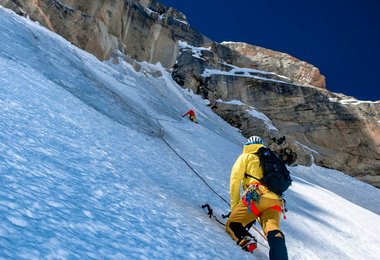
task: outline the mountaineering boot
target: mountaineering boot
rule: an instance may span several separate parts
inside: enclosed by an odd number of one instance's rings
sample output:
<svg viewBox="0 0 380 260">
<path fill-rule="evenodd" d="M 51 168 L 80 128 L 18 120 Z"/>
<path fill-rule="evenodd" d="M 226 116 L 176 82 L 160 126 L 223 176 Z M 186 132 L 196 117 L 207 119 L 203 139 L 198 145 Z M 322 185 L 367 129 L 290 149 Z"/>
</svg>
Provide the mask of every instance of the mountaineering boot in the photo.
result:
<svg viewBox="0 0 380 260">
<path fill-rule="evenodd" d="M 278 230 L 274 230 L 269 232 L 268 233 L 268 237 L 267 235 L 268 243 L 270 248 L 269 253 L 270 260 L 288 260 L 287 248 L 286 247 L 285 242 L 285 238 L 282 232 Z"/>
<path fill-rule="evenodd" d="M 255 238 L 251 236 L 246 236 L 242 238 L 236 243 L 245 251 L 247 251 L 252 253 L 257 247 L 257 242 L 256 238 Z"/>
<path fill-rule="evenodd" d="M 257 248 L 257 244 L 256 242 L 252 242 L 250 243 L 249 243 L 243 248 L 242 249 L 248 252 L 254 253 L 252 252 Z"/>
</svg>

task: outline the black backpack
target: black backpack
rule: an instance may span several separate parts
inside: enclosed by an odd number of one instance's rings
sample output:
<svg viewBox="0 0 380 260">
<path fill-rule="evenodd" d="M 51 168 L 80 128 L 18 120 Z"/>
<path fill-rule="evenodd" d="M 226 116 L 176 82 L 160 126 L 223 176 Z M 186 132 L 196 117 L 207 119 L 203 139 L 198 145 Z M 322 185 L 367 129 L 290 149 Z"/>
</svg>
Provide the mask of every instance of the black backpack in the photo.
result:
<svg viewBox="0 0 380 260">
<path fill-rule="evenodd" d="M 260 165 L 263 170 L 263 178 L 258 180 L 263 184 L 271 191 L 281 196 L 288 188 L 291 184 L 292 180 L 290 176 L 290 173 L 286 167 L 285 163 L 273 152 L 269 148 L 261 147 L 256 153 L 260 160 Z"/>
</svg>

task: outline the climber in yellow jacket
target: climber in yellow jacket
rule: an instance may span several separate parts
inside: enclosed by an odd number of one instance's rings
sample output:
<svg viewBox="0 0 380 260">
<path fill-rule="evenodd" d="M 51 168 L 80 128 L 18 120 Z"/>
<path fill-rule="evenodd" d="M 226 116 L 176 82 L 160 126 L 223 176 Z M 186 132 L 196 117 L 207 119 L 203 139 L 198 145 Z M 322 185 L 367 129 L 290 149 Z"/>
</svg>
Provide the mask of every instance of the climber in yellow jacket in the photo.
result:
<svg viewBox="0 0 380 260">
<path fill-rule="evenodd" d="M 243 151 L 234 164 L 231 171 L 230 182 L 231 213 L 226 224 L 226 230 L 233 239 L 246 251 L 253 251 L 255 247 L 248 247 L 253 243 L 254 237 L 247 231 L 246 226 L 258 219 L 264 232 L 267 237 L 270 248 L 269 255 L 271 260 L 276 259 L 288 259 L 284 236 L 280 229 L 280 224 L 281 210 L 283 206 L 283 201 L 281 197 L 271 191 L 259 181 L 263 176 L 263 171 L 260 165 L 259 157 L 255 154 L 264 144 L 263 138 L 256 136 L 251 136 L 244 145 Z M 240 199 L 240 188 L 242 184 L 244 195 Z M 250 194 L 250 200 L 247 199 L 247 194 Z"/>
</svg>

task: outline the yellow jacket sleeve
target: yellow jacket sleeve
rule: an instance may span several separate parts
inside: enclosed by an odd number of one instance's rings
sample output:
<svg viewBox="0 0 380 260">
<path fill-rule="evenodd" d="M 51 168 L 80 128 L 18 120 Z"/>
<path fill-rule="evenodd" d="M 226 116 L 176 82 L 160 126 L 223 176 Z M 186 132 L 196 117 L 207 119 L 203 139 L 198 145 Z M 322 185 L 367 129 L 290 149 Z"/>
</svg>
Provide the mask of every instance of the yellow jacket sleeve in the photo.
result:
<svg viewBox="0 0 380 260">
<path fill-rule="evenodd" d="M 240 190 L 241 182 L 243 181 L 245 172 L 246 172 L 246 154 L 241 154 L 236 161 L 233 166 L 231 171 L 230 182 L 230 200 L 231 210 L 239 203 L 240 199 Z"/>
</svg>

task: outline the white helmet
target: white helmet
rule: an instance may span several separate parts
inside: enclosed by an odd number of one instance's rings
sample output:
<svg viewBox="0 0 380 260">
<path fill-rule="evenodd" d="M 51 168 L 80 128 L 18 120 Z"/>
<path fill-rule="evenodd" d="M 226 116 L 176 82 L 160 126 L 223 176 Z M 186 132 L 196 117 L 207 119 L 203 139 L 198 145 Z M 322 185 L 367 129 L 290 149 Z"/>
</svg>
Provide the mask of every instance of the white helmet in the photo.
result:
<svg viewBox="0 0 380 260">
<path fill-rule="evenodd" d="M 251 144 L 263 144 L 264 146 L 264 141 L 261 137 L 257 136 L 252 136 L 248 138 L 246 144 L 246 145 Z"/>
</svg>

